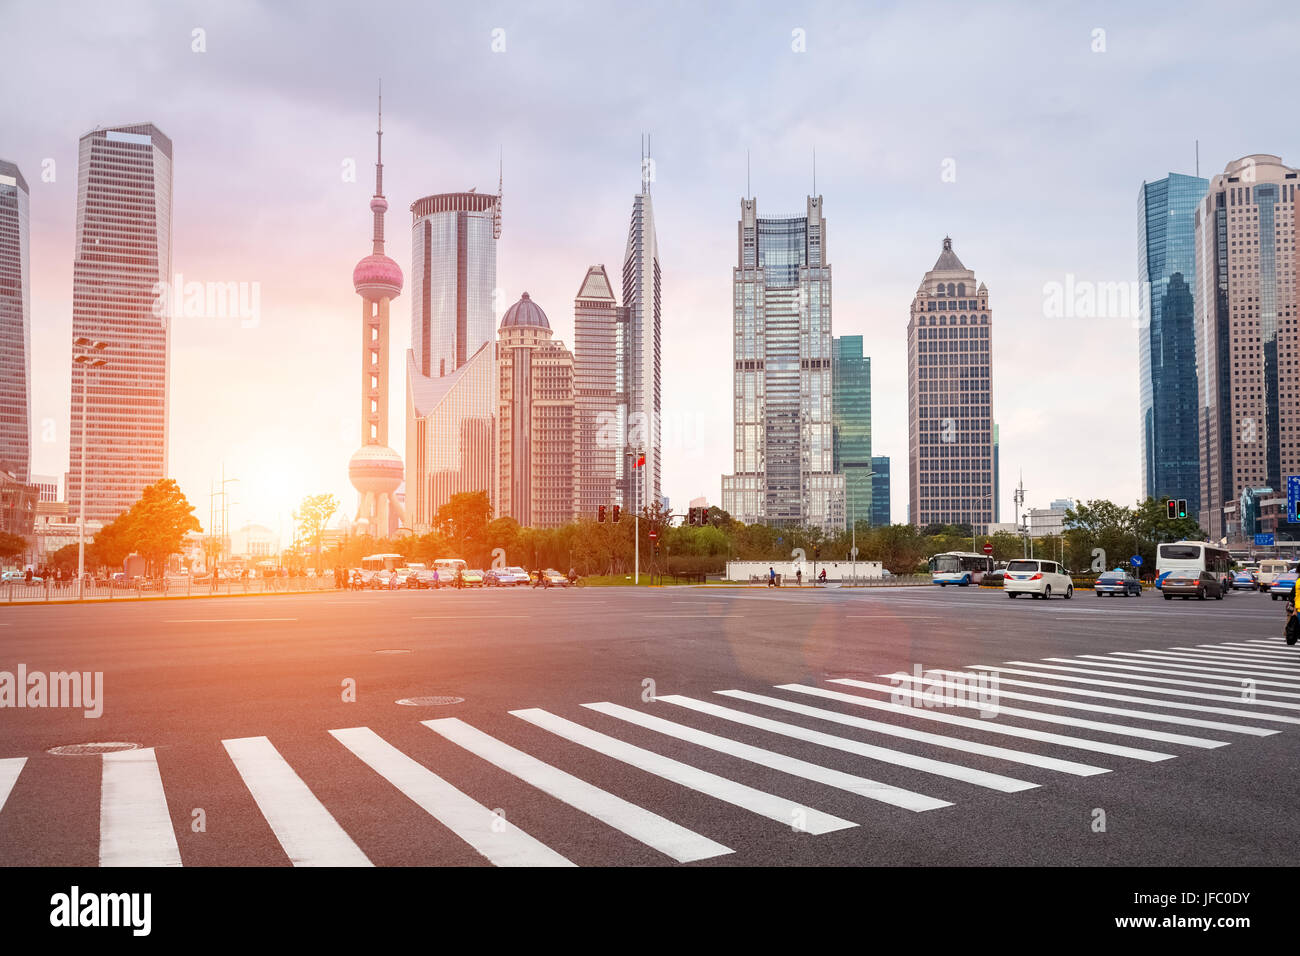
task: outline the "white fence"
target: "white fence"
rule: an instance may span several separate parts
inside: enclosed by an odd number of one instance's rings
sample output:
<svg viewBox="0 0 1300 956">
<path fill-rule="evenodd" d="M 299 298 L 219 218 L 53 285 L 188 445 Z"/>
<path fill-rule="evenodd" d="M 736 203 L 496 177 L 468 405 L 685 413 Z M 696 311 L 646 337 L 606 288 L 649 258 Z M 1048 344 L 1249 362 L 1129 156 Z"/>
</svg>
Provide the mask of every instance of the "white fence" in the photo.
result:
<svg viewBox="0 0 1300 956">
<path fill-rule="evenodd" d="M 770 570 L 775 570 L 783 586 L 793 586 L 799 583 L 801 570 L 803 584 L 812 584 L 815 577 L 825 570 L 827 582 L 841 584 L 881 580 L 884 576 L 882 563 L 878 561 L 859 561 L 855 563 L 846 561 L 793 561 L 775 562 L 753 561 L 727 561 L 726 580 L 736 582 L 766 582 Z"/>
</svg>

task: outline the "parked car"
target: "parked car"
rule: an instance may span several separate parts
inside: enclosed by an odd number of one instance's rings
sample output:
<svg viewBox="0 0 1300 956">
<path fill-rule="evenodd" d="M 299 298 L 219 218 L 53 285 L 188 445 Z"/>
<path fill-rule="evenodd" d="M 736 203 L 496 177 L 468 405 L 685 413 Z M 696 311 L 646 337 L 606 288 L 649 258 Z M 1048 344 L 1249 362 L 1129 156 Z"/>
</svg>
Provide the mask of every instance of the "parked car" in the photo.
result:
<svg viewBox="0 0 1300 956">
<path fill-rule="evenodd" d="M 493 583 L 498 586 L 516 586 L 527 585 L 530 580 L 528 573 L 523 568 L 515 566 L 497 569 L 489 573 L 493 575 Z"/>
<path fill-rule="evenodd" d="M 460 582 L 462 587 L 483 587 L 485 583 L 485 576 L 484 571 L 477 569 L 465 569 L 460 572 Z"/>
<path fill-rule="evenodd" d="M 1218 600 L 1222 600 L 1224 591 L 1218 576 L 1209 572 L 1191 569 L 1170 571 L 1164 578 L 1161 590 L 1166 600 L 1171 600 L 1176 596 L 1181 597 L 1185 600 L 1194 597 L 1202 601 L 1209 597 L 1213 597 Z"/>
<path fill-rule="evenodd" d="M 1022 594 L 1030 594 L 1035 598 L 1049 599 L 1056 593 L 1069 600 L 1073 594 L 1073 584 L 1071 578 L 1058 562 L 1038 559 L 1017 559 L 1009 562 L 1003 580 L 1004 590 L 1009 598 L 1014 598 Z"/>
<path fill-rule="evenodd" d="M 1117 568 L 1111 571 L 1103 572 L 1098 578 L 1094 586 L 1095 591 L 1098 597 L 1105 595 L 1126 597 L 1132 594 L 1140 597 L 1142 593 L 1141 584 L 1132 573 L 1122 568 Z"/>
<path fill-rule="evenodd" d="M 419 569 L 409 576 L 407 580 L 407 586 L 422 589 L 433 589 L 439 587 L 439 576 L 437 570 L 427 569 Z"/>
<path fill-rule="evenodd" d="M 1281 598 L 1289 600 L 1293 599 L 1297 578 L 1297 571 L 1287 571 L 1276 576 L 1269 590 L 1270 597 L 1274 600 Z"/>
</svg>

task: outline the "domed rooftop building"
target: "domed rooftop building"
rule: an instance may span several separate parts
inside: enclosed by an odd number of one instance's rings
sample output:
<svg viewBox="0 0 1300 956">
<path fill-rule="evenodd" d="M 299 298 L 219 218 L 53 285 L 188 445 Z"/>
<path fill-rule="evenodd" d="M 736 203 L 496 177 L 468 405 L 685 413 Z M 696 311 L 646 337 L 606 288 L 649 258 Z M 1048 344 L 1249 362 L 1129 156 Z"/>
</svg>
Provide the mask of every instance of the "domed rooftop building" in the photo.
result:
<svg viewBox="0 0 1300 956">
<path fill-rule="evenodd" d="M 525 291 L 518 302 L 508 308 L 504 315 L 500 324 L 501 329 L 516 327 L 532 327 L 550 330 L 549 322 L 544 312 L 530 297 Z"/>
</svg>

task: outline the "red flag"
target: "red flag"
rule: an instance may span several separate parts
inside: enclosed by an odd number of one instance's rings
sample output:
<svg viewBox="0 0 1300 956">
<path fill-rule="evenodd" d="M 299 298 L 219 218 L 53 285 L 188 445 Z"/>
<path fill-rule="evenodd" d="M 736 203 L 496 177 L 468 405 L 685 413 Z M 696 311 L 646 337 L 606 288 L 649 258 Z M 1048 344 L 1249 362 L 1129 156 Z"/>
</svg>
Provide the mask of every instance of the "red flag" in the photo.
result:
<svg viewBox="0 0 1300 956">
<path fill-rule="evenodd" d="M 644 466 L 646 462 L 646 458 L 644 454 L 639 457 L 635 464 L 635 467 L 639 467 Z"/>
</svg>

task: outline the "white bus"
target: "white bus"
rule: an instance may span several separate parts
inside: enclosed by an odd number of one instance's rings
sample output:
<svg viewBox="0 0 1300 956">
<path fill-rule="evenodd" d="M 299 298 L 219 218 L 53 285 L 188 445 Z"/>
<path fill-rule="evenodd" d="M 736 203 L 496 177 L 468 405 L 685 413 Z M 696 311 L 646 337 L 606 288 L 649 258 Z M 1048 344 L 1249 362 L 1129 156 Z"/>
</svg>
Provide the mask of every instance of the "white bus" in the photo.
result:
<svg viewBox="0 0 1300 956">
<path fill-rule="evenodd" d="M 363 557 L 361 565 L 363 571 L 369 572 L 384 571 L 394 571 L 405 567 L 405 559 L 403 555 L 395 553 L 380 553 Z"/>
<path fill-rule="evenodd" d="M 944 587 L 951 583 L 962 587 L 980 583 L 985 575 L 994 571 L 994 563 L 991 556 L 969 552 L 948 552 L 935 555 L 929 559 L 929 567 L 934 583 Z"/>
<path fill-rule="evenodd" d="M 1193 570 L 1207 572 L 1219 579 L 1225 593 L 1230 589 L 1232 574 L 1232 561 L 1228 549 L 1201 541 L 1180 541 L 1157 545 L 1156 580 L 1158 589 L 1167 574 L 1175 570 Z"/>
</svg>

